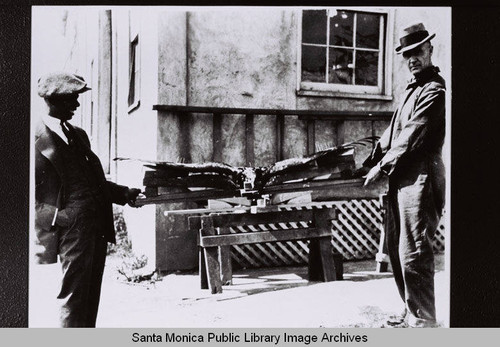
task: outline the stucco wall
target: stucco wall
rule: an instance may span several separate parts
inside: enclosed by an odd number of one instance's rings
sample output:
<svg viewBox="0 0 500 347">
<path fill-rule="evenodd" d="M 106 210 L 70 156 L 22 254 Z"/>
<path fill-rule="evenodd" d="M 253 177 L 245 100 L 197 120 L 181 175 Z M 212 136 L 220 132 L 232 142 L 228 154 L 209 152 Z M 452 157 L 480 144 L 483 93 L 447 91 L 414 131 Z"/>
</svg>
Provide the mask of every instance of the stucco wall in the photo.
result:
<svg viewBox="0 0 500 347">
<path fill-rule="evenodd" d="M 140 8 L 120 8 L 113 10 L 115 48 L 114 52 L 117 90 L 115 95 L 116 101 L 116 141 L 117 145 L 116 156 L 147 159 L 156 159 L 157 153 L 157 131 L 158 127 L 157 114 L 152 108 L 157 103 L 158 87 L 158 41 L 156 16 L 150 16 L 151 12 Z M 149 205 L 138 209 L 123 207 L 123 213 L 127 226 L 129 237 L 132 242 L 134 252 L 138 255 L 145 254 L 148 258 L 148 265 L 155 267 L 155 251 L 156 247 L 155 238 L 156 223 L 155 222 L 156 210 L 154 205 Z M 128 108 L 129 46 L 129 27 L 130 19 L 136 20 L 139 37 L 140 73 L 140 106 L 134 109 Z M 135 187 L 142 188 L 144 169 L 141 164 L 132 162 L 118 162 L 117 167 L 117 183 Z"/>
<path fill-rule="evenodd" d="M 167 67 L 160 74 L 159 97 L 164 103 L 194 106 L 303 109 L 310 110 L 361 111 L 393 111 L 399 102 L 407 81 L 411 76 L 401 57 L 394 55 L 392 59 L 392 100 L 369 100 L 334 97 L 322 97 L 300 96 L 296 95 L 297 69 L 298 19 L 301 9 L 287 8 L 246 8 L 242 9 L 224 9 L 194 10 L 187 12 L 184 24 L 179 14 L 174 20 L 162 19 L 163 31 L 169 39 L 160 39 L 160 66 Z M 434 62 L 444 70 L 445 78 L 449 71 L 450 23 L 450 10 L 446 8 L 394 8 L 393 13 L 393 48 L 399 44 L 399 35 L 401 28 L 416 21 L 423 21 L 431 32 L 440 32 L 433 42 L 435 47 Z M 181 154 L 189 161 L 206 161 L 212 159 L 212 121 L 210 116 L 204 115 L 184 117 L 189 132 L 180 137 L 188 141 Z M 322 121 L 316 123 L 316 147 L 321 148 L 373 134 L 370 122 L 347 122 L 343 125 L 335 122 Z M 222 121 L 223 147 L 222 160 L 233 165 L 244 165 L 245 136 L 244 131 L 245 122 L 238 116 L 224 116 Z M 275 131 L 275 119 L 271 117 L 255 117 L 255 149 L 256 165 L 268 165 L 276 161 Z M 307 150 L 307 134 L 305 123 L 295 117 L 286 117 L 283 152 L 284 158 L 305 155 Z M 380 135 L 389 122 L 375 122 L 373 129 L 376 135 Z M 366 148 L 357 153 L 359 158 L 365 157 L 370 149 Z M 180 86 L 183 81 L 187 87 L 184 101 Z M 186 79 L 182 80 L 178 75 L 184 75 Z M 187 61 L 181 59 L 184 53 Z"/>
</svg>

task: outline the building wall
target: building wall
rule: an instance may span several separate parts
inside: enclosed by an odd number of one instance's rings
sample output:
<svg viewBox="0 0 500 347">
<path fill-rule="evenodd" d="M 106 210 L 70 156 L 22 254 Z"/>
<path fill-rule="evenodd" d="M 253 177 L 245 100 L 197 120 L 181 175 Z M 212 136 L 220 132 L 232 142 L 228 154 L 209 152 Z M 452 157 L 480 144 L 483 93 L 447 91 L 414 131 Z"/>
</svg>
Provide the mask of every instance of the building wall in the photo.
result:
<svg viewBox="0 0 500 347">
<path fill-rule="evenodd" d="M 144 12 L 143 8 L 114 8 L 113 13 L 114 57 L 115 61 L 114 76 L 116 87 L 116 93 L 113 97 L 115 101 L 116 151 L 116 157 L 148 159 L 157 159 L 157 130 L 158 126 L 157 115 L 152 106 L 158 102 L 158 74 L 157 17 L 148 15 L 149 11 Z M 154 205 L 149 205 L 138 209 L 127 207 L 123 208 L 123 213 L 126 223 L 129 237 L 132 243 L 134 253 L 147 256 L 149 265 L 154 267 L 155 261 L 155 232 L 156 228 L 155 221 L 156 210 Z M 132 109 L 128 106 L 129 78 L 129 45 L 131 36 L 139 34 L 140 87 L 139 106 Z M 116 182 L 132 187 L 142 188 L 142 182 L 144 171 L 143 165 L 137 162 L 124 161 L 116 163 Z M 131 23 L 133 24 L 131 33 Z"/>
<path fill-rule="evenodd" d="M 180 66 L 187 79 L 181 82 L 178 76 L 162 73 L 159 82 L 159 99 L 162 103 L 194 106 L 268 108 L 345 111 L 393 111 L 399 103 L 407 81 L 411 76 L 400 56 L 392 57 L 392 100 L 369 100 L 346 98 L 298 96 L 296 92 L 297 86 L 297 73 L 298 17 L 301 10 L 290 8 L 274 8 L 226 9 L 213 9 L 187 11 L 184 24 L 180 14 L 173 23 L 165 18 L 163 32 L 171 34 L 158 38 L 160 47 L 160 66 L 170 59 Z M 435 46 L 434 62 L 449 74 L 450 22 L 442 19 L 450 16 L 450 10 L 445 8 L 394 8 L 393 47 L 397 47 L 401 28 L 418 20 L 423 21 L 431 31 L 438 31 L 438 35 L 433 42 Z M 173 158 L 180 157 L 188 161 L 201 162 L 213 159 L 212 136 L 213 131 L 211 118 L 206 115 L 185 116 L 189 131 L 181 136 L 189 142 L 174 146 Z M 348 121 L 342 124 L 329 121 L 318 121 L 316 125 L 316 148 L 323 148 L 374 134 L 380 135 L 387 126 L 388 122 L 375 122 L 372 129 L 371 122 Z M 245 122 L 242 116 L 222 116 L 223 161 L 233 165 L 245 165 L 244 159 L 245 143 L 244 132 Z M 274 134 L 275 118 L 267 116 L 257 116 L 255 122 L 255 165 L 263 166 L 272 164 L 277 160 Z M 283 156 L 288 158 L 307 154 L 307 133 L 305 123 L 295 117 L 286 117 Z M 171 119 L 167 133 L 177 142 L 179 126 L 173 124 L 179 121 Z M 185 100 L 171 97 L 182 92 L 178 86 L 183 82 L 186 86 Z M 363 148 L 357 155 L 358 164 L 369 152 L 370 148 Z M 172 34 L 177 34 L 185 40 L 174 40 L 176 49 L 172 47 Z M 183 62 L 187 64 L 187 71 L 184 70 Z M 166 65 L 172 67 L 172 62 Z"/>
</svg>

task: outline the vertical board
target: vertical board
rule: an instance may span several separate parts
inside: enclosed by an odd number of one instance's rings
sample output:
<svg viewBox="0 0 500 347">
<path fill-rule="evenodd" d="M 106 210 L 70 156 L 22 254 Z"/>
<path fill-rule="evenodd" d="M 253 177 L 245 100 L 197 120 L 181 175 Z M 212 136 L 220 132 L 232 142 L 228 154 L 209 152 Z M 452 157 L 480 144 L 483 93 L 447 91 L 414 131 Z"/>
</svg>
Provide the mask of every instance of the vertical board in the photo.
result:
<svg viewBox="0 0 500 347">
<path fill-rule="evenodd" d="M 301 157 L 307 154 L 307 131 L 306 124 L 303 120 L 299 120 L 297 116 L 285 116 L 285 123 L 283 141 L 283 159 L 291 158 L 296 157 Z"/>
<path fill-rule="evenodd" d="M 221 125 L 222 158 L 222 161 L 233 166 L 244 166 L 246 163 L 246 151 L 245 128 L 246 128 L 245 115 L 223 115 Z"/>
<path fill-rule="evenodd" d="M 196 163 L 203 163 L 211 160 L 213 155 L 213 116 L 210 114 L 192 114 L 190 121 L 190 135 L 189 139 L 190 147 L 190 154 L 191 162 Z"/>
<path fill-rule="evenodd" d="M 277 152 L 277 143 L 276 120 L 276 116 L 260 115 L 255 115 L 254 120 L 254 126 L 255 138 L 254 146 L 255 166 L 259 167 L 262 166 L 269 166 L 276 162 L 278 157 Z"/>
<path fill-rule="evenodd" d="M 316 120 L 315 125 L 315 151 L 321 150 L 326 148 L 335 146 L 337 143 L 337 136 L 335 124 L 335 121 L 327 120 Z"/>
</svg>

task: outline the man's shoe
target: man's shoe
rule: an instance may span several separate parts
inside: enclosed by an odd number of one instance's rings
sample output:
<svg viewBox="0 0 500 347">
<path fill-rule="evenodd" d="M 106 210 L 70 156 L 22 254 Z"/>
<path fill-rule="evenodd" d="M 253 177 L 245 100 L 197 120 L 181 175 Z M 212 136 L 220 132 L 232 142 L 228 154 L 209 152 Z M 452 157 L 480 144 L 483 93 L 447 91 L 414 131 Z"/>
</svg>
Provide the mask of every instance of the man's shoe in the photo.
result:
<svg viewBox="0 0 500 347">
<path fill-rule="evenodd" d="M 402 313 L 395 315 L 390 316 L 388 320 L 386 322 L 387 325 L 392 326 L 397 326 L 402 324 L 405 323 L 407 313 L 406 308 Z"/>
<path fill-rule="evenodd" d="M 438 326 L 437 322 L 433 319 L 425 319 L 414 317 L 414 316 L 410 314 L 407 320 L 410 328 L 437 328 Z"/>
</svg>

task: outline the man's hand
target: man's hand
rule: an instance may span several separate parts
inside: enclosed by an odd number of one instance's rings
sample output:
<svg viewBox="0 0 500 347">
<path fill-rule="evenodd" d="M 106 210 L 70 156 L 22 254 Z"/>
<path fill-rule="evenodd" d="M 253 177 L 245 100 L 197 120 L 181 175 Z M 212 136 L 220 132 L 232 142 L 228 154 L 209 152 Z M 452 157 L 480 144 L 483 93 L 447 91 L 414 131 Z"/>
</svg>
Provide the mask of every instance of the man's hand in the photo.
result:
<svg viewBox="0 0 500 347">
<path fill-rule="evenodd" d="M 380 178 L 383 174 L 381 170 L 379 165 L 376 165 L 370 170 L 366 176 L 365 183 L 364 181 L 364 186 L 366 186 L 374 182 Z"/>
<path fill-rule="evenodd" d="M 129 188 L 127 194 L 127 202 L 129 206 L 133 207 L 137 207 L 135 204 L 136 200 L 138 196 L 141 192 L 141 190 L 136 188 Z"/>
</svg>

